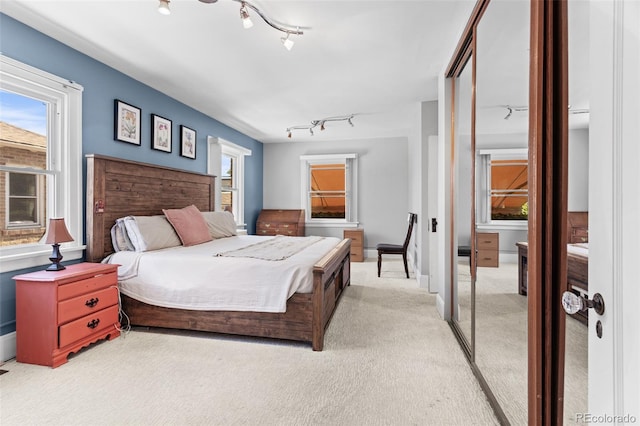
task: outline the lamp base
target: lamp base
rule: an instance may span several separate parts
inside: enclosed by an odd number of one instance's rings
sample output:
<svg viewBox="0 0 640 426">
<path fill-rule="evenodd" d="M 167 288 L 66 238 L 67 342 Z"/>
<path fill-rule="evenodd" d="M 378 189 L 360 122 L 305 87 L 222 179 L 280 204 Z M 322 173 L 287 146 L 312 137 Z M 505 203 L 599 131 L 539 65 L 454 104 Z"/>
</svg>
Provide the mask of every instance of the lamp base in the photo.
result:
<svg viewBox="0 0 640 426">
<path fill-rule="evenodd" d="M 63 258 L 59 250 L 59 244 L 57 243 L 53 245 L 53 251 L 51 257 L 48 259 L 53 263 L 45 270 L 50 271 L 58 271 L 66 269 L 66 267 L 60 264 L 60 262 Z"/>
<path fill-rule="evenodd" d="M 46 271 L 58 271 L 66 269 L 66 267 L 58 263 L 52 263 L 47 269 L 46 267 Z"/>
</svg>

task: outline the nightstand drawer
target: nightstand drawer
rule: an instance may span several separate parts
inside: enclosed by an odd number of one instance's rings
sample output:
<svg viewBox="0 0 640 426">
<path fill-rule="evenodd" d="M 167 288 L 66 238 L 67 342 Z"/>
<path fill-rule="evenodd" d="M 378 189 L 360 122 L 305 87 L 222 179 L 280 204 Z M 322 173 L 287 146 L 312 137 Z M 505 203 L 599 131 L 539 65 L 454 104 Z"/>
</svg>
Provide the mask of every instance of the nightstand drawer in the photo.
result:
<svg viewBox="0 0 640 426">
<path fill-rule="evenodd" d="M 478 250 L 477 255 L 477 267 L 498 267 L 498 252 L 494 250 Z"/>
<path fill-rule="evenodd" d="M 85 294 L 94 291 L 112 286 L 117 286 L 117 272 L 98 275 L 93 277 L 68 284 L 60 285 L 58 288 L 58 300 L 60 301 Z"/>
<path fill-rule="evenodd" d="M 498 250 L 499 240 L 499 233 L 477 233 L 477 250 Z"/>
<path fill-rule="evenodd" d="M 67 322 L 98 311 L 110 306 L 118 304 L 118 290 L 114 287 L 110 287 L 105 289 L 63 301 L 58 303 L 58 324 L 63 324 Z"/>
<path fill-rule="evenodd" d="M 363 247 L 363 232 L 361 231 L 351 231 L 345 230 L 344 233 L 343 237 L 345 238 L 349 238 L 352 240 L 351 243 L 351 248 L 356 247 L 360 248 Z"/>
<path fill-rule="evenodd" d="M 59 346 L 62 348 L 70 344 L 76 343 L 79 340 L 106 328 L 115 326 L 118 322 L 118 316 L 119 308 L 115 305 L 93 314 L 88 315 L 79 319 L 59 327 Z"/>
<path fill-rule="evenodd" d="M 343 230 L 343 238 L 351 239 L 351 244 L 350 257 L 351 261 L 356 262 L 364 262 L 364 233 L 363 229 L 351 229 L 349 230 Z"/>
</svg>

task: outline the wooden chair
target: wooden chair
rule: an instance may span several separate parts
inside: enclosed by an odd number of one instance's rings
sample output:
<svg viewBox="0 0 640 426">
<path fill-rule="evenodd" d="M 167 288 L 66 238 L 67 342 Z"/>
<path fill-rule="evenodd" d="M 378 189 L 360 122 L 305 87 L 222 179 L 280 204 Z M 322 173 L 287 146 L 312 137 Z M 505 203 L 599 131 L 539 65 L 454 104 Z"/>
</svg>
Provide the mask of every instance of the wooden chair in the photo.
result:
<svg viewBox="0 0 640 426">
<path fill-rule="evenodd" d="M 403 245 L 384 243 L 379 243 L 376 247 L 378 254 L 378 277 L 380 277 L 382 260 L 382 255 L 387 254 L 402 255 L 406 274 L 406 277 L 409 278 L 409 274 L 407 262 L 407 250 L 411 238 L 413 226 L 417 218 L 417 214 L 413 213 L 409 213 L 408 220 L 409 224 L 407 234 Z"/>
</svg>

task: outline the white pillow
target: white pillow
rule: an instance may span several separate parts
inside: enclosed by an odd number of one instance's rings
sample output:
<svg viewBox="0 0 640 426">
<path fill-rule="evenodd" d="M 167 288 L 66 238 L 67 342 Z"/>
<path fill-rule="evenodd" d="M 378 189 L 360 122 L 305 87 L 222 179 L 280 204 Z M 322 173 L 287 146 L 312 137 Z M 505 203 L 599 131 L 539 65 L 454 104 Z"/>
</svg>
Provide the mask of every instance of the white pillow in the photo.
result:
<svg viewBox="0 0 640 426">
<path fill-rule="evenodd" d="M 119 218 L 111 229 L 111 238 L 113 247 L 115 252 L 122 251 L 133 251 L 135 250 L 128 236 L 128 233 L 125 226 L 123 218 Z"/>
<path fill-rule="evenodd" d="M 128 216 L 124 218 L 124 222 L 128 236 L 134 248 L 134 251 L 141 252 L 155 250 L 172 247 L 180 246 L 181 242 L 172 225 L 169 223 L 164 215 L 156 215 L 154 216 Z"/>
<path fill-rule="evenodd" d="M 237 226 L 232 213 L 225 211 L 213 211 L 211 212 L 202 212 L 202 214 L 209 230 L 210 235 L 214 238 L 222 238 L 237 235 Z"/>
</svg>

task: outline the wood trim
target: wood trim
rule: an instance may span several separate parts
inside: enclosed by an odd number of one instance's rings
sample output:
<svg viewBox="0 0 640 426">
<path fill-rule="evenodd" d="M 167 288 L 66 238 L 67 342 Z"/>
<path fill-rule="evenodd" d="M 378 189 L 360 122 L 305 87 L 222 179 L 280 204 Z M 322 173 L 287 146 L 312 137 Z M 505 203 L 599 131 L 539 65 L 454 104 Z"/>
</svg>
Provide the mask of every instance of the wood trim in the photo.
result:
<svg viewBox="0 0 640 426">
<path fill-rule="evenodd" d="M 452 57 L 445 73 L 445 76 L 449 78 L 458 76 L 470 54 L 469 46 L 471 45 L 474 29 L 489 4 L 490 0 L 477 0 L 476 4 L 467 23 Z"/>
<path fill-rule="evenodd" d="M 565 353 L 565 315 L 561 305 L 561 297 L 567 278 L 566 262 L 567 218 L 568 113 L 567 66 L 568 47 L 567 38 L 567 5 L 566 1 L 542 0 L 531 0 L 529 159 L 529 206 L 528 313 L 528 416 L 530 425 L 563 424 L 564 357 Z"/>
</svg>

